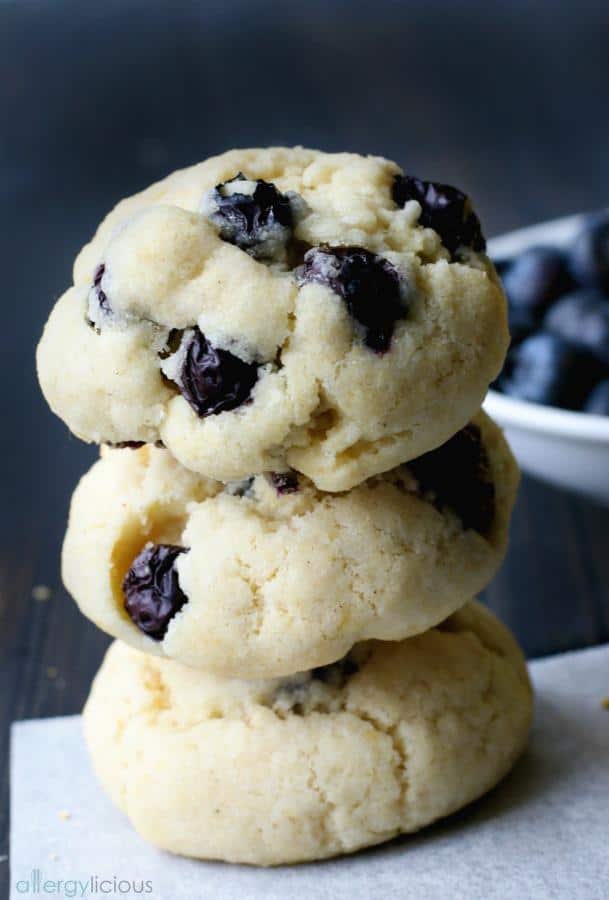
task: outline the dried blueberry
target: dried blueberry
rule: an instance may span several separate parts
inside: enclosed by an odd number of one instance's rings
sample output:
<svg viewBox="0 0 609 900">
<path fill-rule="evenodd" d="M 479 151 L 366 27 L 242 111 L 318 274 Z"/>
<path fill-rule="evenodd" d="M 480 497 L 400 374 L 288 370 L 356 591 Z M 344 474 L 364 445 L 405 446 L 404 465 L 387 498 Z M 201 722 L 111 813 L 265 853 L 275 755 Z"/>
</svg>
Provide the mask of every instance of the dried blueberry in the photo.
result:
<svg viewBox="0 0 609 900">
<path fill-rule="evenodd" d="M 99 306 L 107 312 L 111 311 L 110 305 L 107 296 L 101 287 L 101 283 L 105 270 L 105 264 L 100 264 L 94 273 L 93 286 L 97 294 Z"/>
<path fill-rule="evenodd" d="M 107 446 L 111 447 L 113 449 L 129 449 L 136 450 L 146 445 L 146 441 L 131 440 L 130 441 L 110 442 L 105 442 Z M 153 445 L 155 448 L 164 449 L 166 445 L 160 440 L 156 440 Z"/>
<path fill-rule="evenodd" d="M 271 472 L 269 477 L 278 494 L 283 495 L 298 492 L 299 486 L 297 473 L 293 471 L 287 471 L 285 472 Z"/>
<path fill-rule="evenodd" d="M 296 715 L 303 715 L 312 699 L 311 688 L 315 682 L 325 685 L 334 690 L 342 690 L 347 684 L 350 678 L 362 669 L 370 655 L 370 650 L 366 651 L 362 645 L 360 645 L 340 660 L 281 680 L 278 685 L 274 698 L 276 708 L 287 710 Z"/>
<path fill-rule="evenodd" d="M 407 317 L 407 308 L 403 295 L 401 280 L 397 270 L 389 261 L 361 247 L 354 246 L 334 247 L 322 245 L 307 252 L 299 277 L 301 283 L 316 282 L 326 285 L 343 298 L 352 317 L 363 327 L 365 344 L 376 353 L 384 353 L 389 349 L 396 321 Z"/>
<path fill-rule="evenodd" d="M 393 197 L 397 205 L 403 207 L 408 201 L 415 200 L 422 206 L 419 222 L 423 227 L 431 228 L 439 234 L 444 246 L 454 255 L 459 247 L 469 247 L 475 251 L 483 251 L 487 247 L 482 233 L 479 219 L 471 207 L 471 202 L 465 194 L 452 186 L 423 180 L 410 175 L 396 175 L 393 187 Z"/>
<path fill-rule="evenodd" d="M 105 271 L 105 264 L 101 263 L 97 268 L 94 274 L 93 283 L 88 298 L 88 305 L 87 320 L 89 325 L 94 328 L 99 329 L 102 320 L 107 317 L 112 315 L 113 312 L 106 294 L 102 289 L 101 284 Z"/>
<path fill-rule="evenodd" d="M 106 442 L 108 446 L 114 449 L 130 449 L 134 450 L 139 449 L 146 443 L 143 441 L 134 441 Z"/>
<path fill-rule="evenodd" d="M 250 476 L 238 481 L 228 482 L 225 486 L 225 492 L 232 496 L 252 498 L 254 493 L 252 489 L 255 481 L 255 476 Z"/>
<path fill-rule="evenodd" d="M 162 640 L 166 633 L 170 621 L 187 602 L 187 597 L 180 588 L 175 563 L 179 555 L 186 552 L 185 548 L 167 544 L 147 544 L 144 548 L 134 559 L 123 581 L 124 606 L 130 617 L 140 630 L 155 640 Z"/>
<path fill-rule="evenodd" d="M 572 287 L 572 281 L 568 273 L 564 256 L 560 250 L 550 247 L 539 246 L 529 248 L 519 255 L 507 268 L 502 277 L 503 285 L 509 302 L 510 326 L 517 331 L 526 324 L 532 330 L 552 303 Z"/>
<path fill-rule="evenodd" d="M 609 215 L 592 217 L 585 225 L 572 243 L 569 254 L 569 266 L 574 279 L 583 286 L 590 287 L 595 287 L 609 295 Z"/>
<path fill-rule="evenodd" d="M 493 523 L 495 511 L 495 490 L 490 471 L 489 461 L 478 426 L 470 423 L 443 445 L 409 462 L 407 466 L 417 480 L 421 493 L 431 494 L 434 504 L 440 509 L 449 508 L 458 516 L 466 529 L 473 529 L 483 535 L 487 535 Z"/>
<path fill-rule="evenodd" d="M 213 347 L 197 327 L 185 335 L 184 344 L 180 351 L 184 355 L 178 382 L 182 394 L 200 418 L 232 410 L 240 406 L 248 400 L 258 377 L 258 366 L 254 363 L 248 363 L 228 351 Z"/>
<path fill-rule="evenodd" d="M 563 297 L 549 310 L 544 320 L 544 329 L 562 338 L 575 346 L 587 351 L 609 367 L 609 299 L 595 289 L 575 291 Z"/>
<path fill-rule="evenodd" d="M 204 198 L 203 209 L 212 223 L 216 226 L 222 239 L 239 247 L 257 258 L 270 259 L 282 254 L 292 234 L 293 222 L 293 212 L 290 198 L 279 191 L 274 184 L 259 179 L 253 182 L 240 173 L 233 178 L 219 185 Z"/>
<path fill-rule="evenodd" d="M 588 397 L 583 407 L 585 412 L 597 415 L 609 416 L 609 379 L 605 379 L 597 384 Z"/>
<path fill-rule="evenodd" d="M 579 349 L 559 336 L 542 331 L 529 337 L 511 350 L 500 380 L 500 388 L 506 394 L 531 402 L 579 410 L 593 386 L 600 378 L 599 362 L 588 353 Z"/>
</svg>

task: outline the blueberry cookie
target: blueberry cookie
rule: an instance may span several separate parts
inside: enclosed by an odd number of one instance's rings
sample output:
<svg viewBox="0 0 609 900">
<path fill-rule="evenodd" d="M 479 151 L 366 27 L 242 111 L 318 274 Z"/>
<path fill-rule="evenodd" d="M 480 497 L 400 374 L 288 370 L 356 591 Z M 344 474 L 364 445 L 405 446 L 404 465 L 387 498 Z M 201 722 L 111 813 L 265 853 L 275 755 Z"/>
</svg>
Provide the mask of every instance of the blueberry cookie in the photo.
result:
<svg viewBox="0 0 609 900">
<path fill-rule="evenodd" d="M 185 467 L 226 483 L 255 472 L 298 469 L 323 490 L 340 491 L 435 448 L 464 426 L 480 407 L 488 385 L 500 371 L 508 341 L 505 300 L 468 198 L 455 189 L 405 176 L 394 163 L 378 158 L 292 148 L 231 151 L 175 174 L 115 207 L 75 262 L 74 284 L 54 307 L 38 349 L 38 373 L 48 403 L 76 434 L 89 442 L 162 442 Z"/>
<path fill-rule="evenodd" d="M 509 771 L 525 745 L 531 718 L 532 696 L 524 660 L 509 631 L 483 607 L 472 602 L 435 629 L 401 642 L 359 644 L 339 663 L 285 679 L 261 681 L 227 680 L 141 653 L 117 641 L 110 649 L 96 678 L 84 712 L 85 735 L 94 766 L 105 790 L 145 839 L 165 850 L 188 856 L 263 865 L 299 862 L 347 853 L 416 830 L 460 808 L 489 790 Z"/>
<path fill-rule="evenodd" d="M 137 450 L 109 450 L 82 480 L 74 495 L 63 555 L 63 580 L 85 615 L 110 634 L 140 649 L 228 677 L 275 677 L 329 663 L 344 655 L 354 643 L 370 638 L 398 640 L 431 628 L 487 585 L 503 559 L 518 478 L 516 465 L 499 429 L 482 413 L 442 447 L 343 493 L 320 493 L 307 478 L 292 471 L 268 473 L 224 486 L 188 472 L 165 451 L 148 446 Z"/>
</svg>

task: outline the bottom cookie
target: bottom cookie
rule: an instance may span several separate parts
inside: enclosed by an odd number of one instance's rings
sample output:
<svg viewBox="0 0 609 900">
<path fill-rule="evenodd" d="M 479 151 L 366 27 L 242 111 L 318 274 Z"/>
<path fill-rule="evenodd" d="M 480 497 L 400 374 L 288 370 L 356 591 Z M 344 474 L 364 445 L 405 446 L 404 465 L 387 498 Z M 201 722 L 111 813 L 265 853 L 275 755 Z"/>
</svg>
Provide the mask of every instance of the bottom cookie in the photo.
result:
<svg viewBox="0 0 609 900">
<path fill-rule="evenodd" d="M 264 865 L 299 862 L 351 852 L 418 829 L 464 806 L 491 788 L 507 773 L 524 747 L 530 725 L 532 696 L 524 660 L 510 632 L 483 607 L 473 601 L 433 630 L 401 642 L 369 642 L 358 645 L 340 662 L 288 678 L 251 682 L 223 679 L 133 650 L 119 642 L 113 643 L 95 680 L 84 711 L 85 735 L 95 768 L 103 786 L 144 838 L 161 848 L 187 856 Z"/>
</svg>

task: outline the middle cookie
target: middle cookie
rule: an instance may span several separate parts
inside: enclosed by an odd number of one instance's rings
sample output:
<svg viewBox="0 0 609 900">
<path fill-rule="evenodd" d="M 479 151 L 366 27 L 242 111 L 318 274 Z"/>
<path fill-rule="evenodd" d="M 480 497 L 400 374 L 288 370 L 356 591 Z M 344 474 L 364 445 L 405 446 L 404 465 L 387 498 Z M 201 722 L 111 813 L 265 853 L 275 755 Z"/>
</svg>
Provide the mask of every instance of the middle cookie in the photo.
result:
<svg viewBox="0 0 609 900">
<path fill-rule="evenodd" d="M 150 447 L 109 450 L 82 479 L 74 495 L 63 553 L 63 580 L 84 614 L 108 633 L 145 652 L 163 656 L 228 677 L 253 678 L 277 677 L 328 664 L 342 657 L 357 642 L 369 639 L 400 640 L 436 626 L 486 585 L 502 561 L 518 479 L 517 467 L 499 429 L 482 413 L 442 447 L 343 493 L 324 494 L 297 473 L 267 473 L 227 487 L 185 470 L 167 451 Z"/>
</svg>

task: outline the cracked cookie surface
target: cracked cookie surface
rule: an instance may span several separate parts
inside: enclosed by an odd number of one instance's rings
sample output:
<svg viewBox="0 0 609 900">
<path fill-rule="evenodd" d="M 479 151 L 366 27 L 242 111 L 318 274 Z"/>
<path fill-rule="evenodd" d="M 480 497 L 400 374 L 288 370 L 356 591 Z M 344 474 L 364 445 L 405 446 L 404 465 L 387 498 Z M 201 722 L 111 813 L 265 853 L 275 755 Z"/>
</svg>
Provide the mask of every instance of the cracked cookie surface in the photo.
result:
<svg viewBox="0 0 609 900">
<path fill-rule="evenodd" d="M 429 193 L 396 190 L 399 167 L 385 159 L 292 148 L 231 151 L 175 174 L 117 205 L 76 259 L 73 286 L 56 302 L 37 352 L 39 380 L 50 406 L 82 439 L 103 443 L 161 440 L 187 468 L 221 481 L 237 480 L 255 472 L 296 468 L 323 490 L 340 491 L 442 444 L 473 416 L 502 364 L 508 341 L 504 295 L 480 239 L 473 240 L 458 218 L 472 215 L 458 191 L 448 218 L 439 201 L 430 206 Z"/>
<path fill-rule="evenodd" d="M 292 472 L 264 474 L 225 486 L 187 471 L 164 450 L 153 448 L 106 450 L 75 491 L 63 553 L 63 580 L 85 615 L 110 634 L 140 649 L 227 677 L 274 677 L 334 662 L 358 642 L 366 639 L 399 640 L 434 626 L 486 586 L 503 559 L 518 478 L 517 467 L 499 429 L 482 412 L 465 429 L 440 448 L 343 493 L 320 493 L 307 478 Z"/>
<path fill-rule="evenodd" d="M 265 865 L 305 861 L 351 852 L 418 829 L 466 805 L 494 786 L 509 770 L 524 747 L 530 724 L 532 697 L 524 660 L 511 634 L 481 605 L 471 602 L 435 629 L 401 642 L 368 642 L 354 648 L 338 673 L 305 672 L 291 678 L 262 681 L 227 680 L 141 653 L 119 642 L 112 645 L 95 680 L 84 713 L 85 735 L 95 769 L 106 791 L 148 841 L 164 849 L 189 856 Z"/>
</svg>

